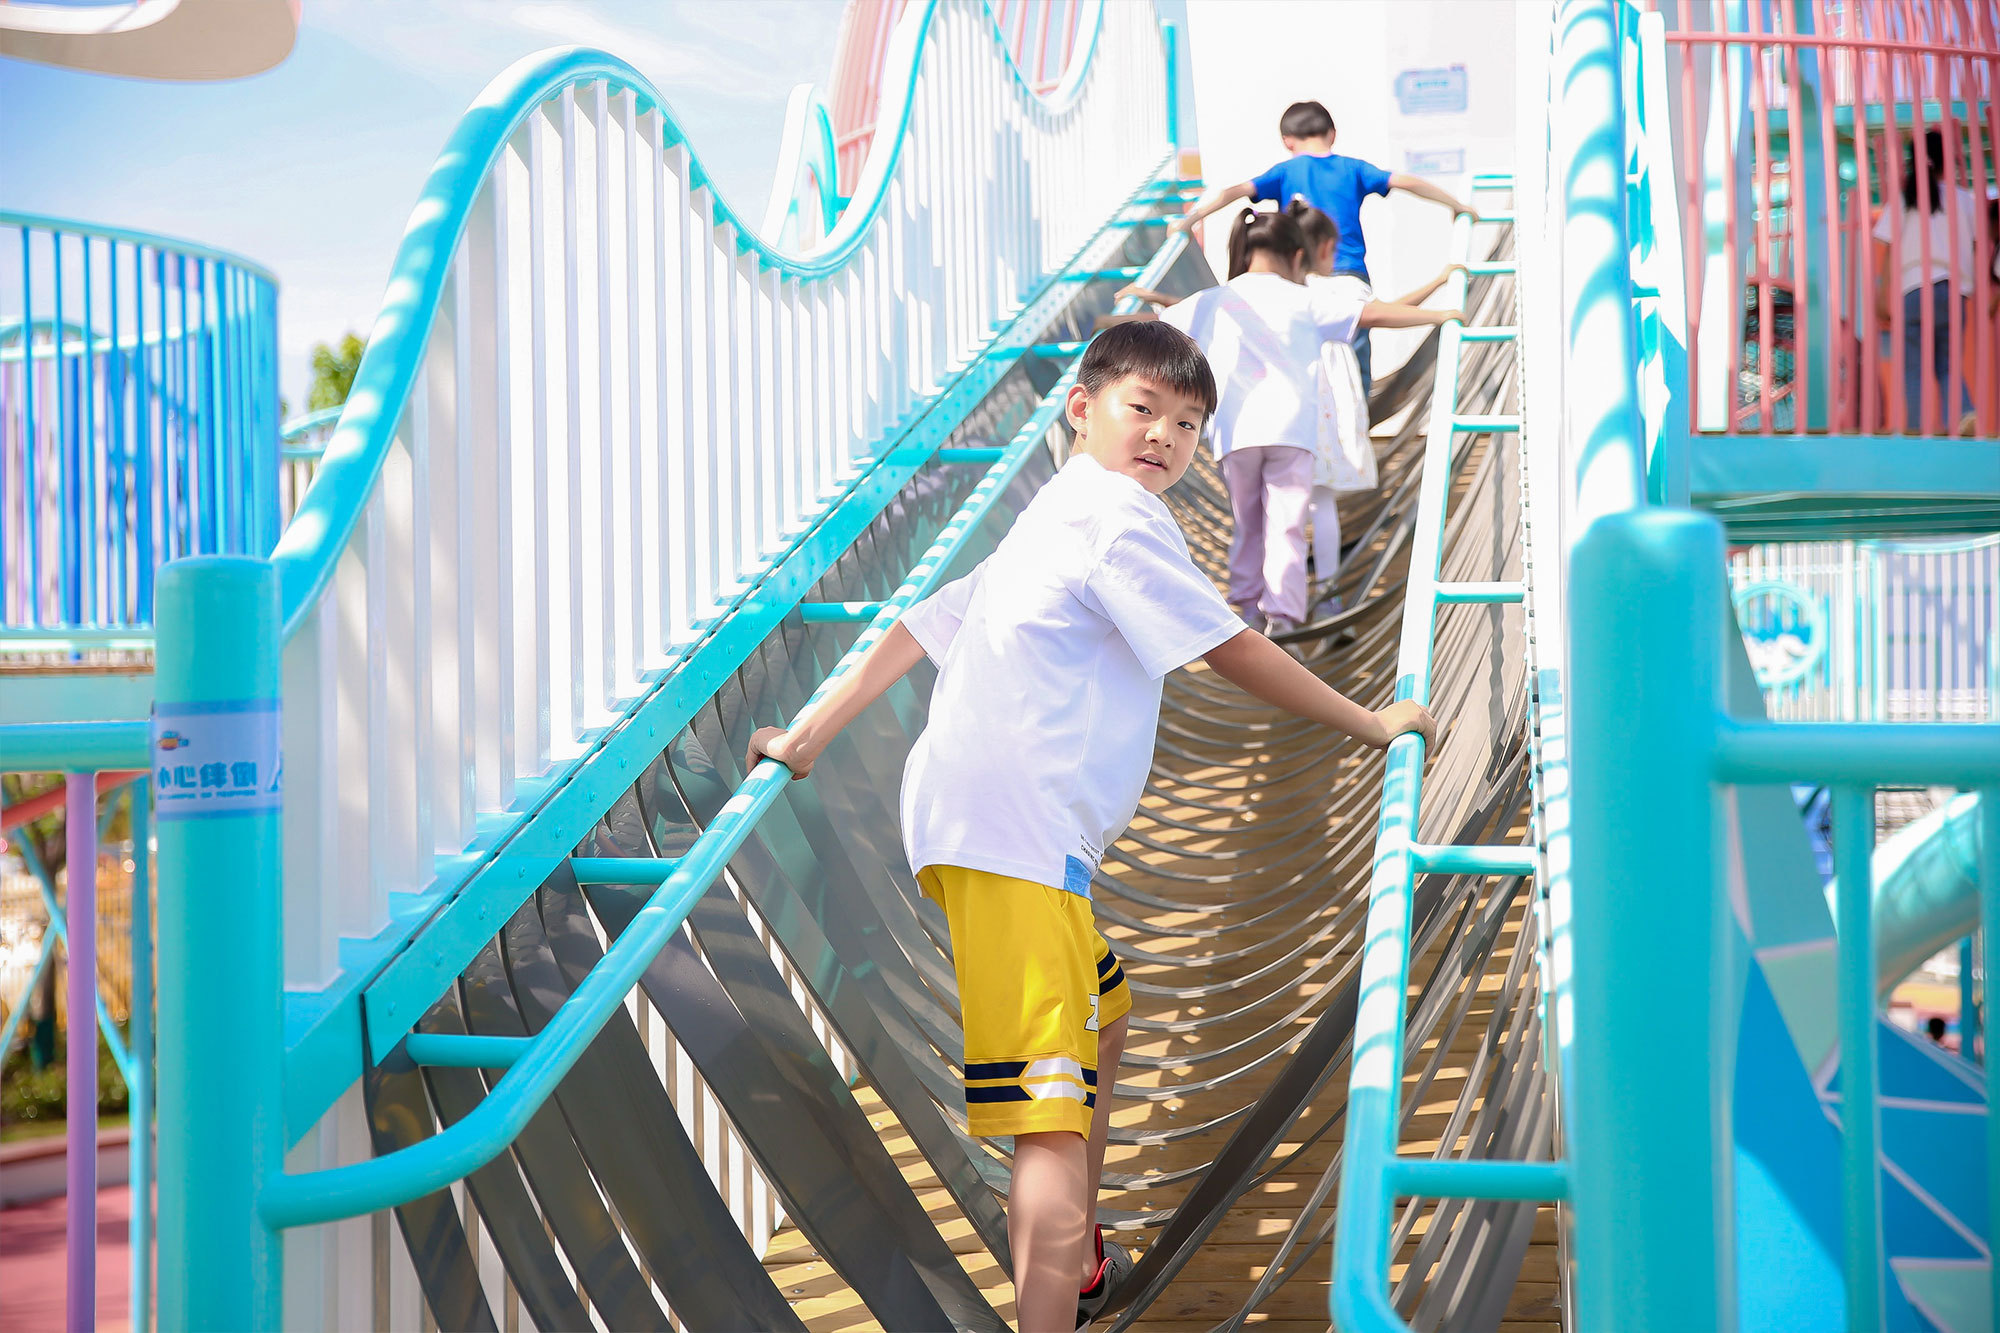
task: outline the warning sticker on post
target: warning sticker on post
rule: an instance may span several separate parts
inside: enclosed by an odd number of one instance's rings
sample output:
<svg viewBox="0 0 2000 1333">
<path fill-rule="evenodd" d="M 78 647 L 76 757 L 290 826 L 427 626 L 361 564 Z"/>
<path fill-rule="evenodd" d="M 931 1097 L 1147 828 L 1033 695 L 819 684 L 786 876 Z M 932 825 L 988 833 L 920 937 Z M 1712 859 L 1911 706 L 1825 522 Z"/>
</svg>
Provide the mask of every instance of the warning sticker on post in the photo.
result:
<svg viewBox="0 0 2000 1333">
<path fill-rule="evenodd" d="M 279 701 L 268 699 L 156 705 L 152 733 L 154 795 L 157 818 L 164 820 L 211 818 L 278 810 L 282 800 L 282 757 Z"/>
</svg>

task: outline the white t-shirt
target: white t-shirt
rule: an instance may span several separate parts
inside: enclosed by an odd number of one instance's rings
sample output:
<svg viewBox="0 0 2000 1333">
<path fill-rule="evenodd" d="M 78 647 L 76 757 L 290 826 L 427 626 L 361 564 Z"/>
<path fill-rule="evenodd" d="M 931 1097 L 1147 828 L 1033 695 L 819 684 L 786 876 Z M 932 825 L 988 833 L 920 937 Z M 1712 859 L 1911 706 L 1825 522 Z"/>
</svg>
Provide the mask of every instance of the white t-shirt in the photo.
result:
<svg viewBox="0 0 2000 1333">
<path fill-rule="evenodd" d="M 1366 396 L 1350 334 L 1349 339 L 1324 342 L 1313 373 L 1318 396 L 1320 424 L 1315 460 L 1314 485 L 1340 492 L 1371 490 L 1377 483 L 1377 468 L 1372 445 L 1368 438 L 1369 420 Z M 1347 302 L 1353 306 L 1356 330 L 1361 309 L 1373 299 L 1372 287 L 1357 275 L 1312 275 L 1305 279 L 1309 291 L 1325 291 L 1329 300 Z"/>
<path fill-rule="evenodd" d="M 987 561 L 906 612 L 902 622 L 939 667 L 928 722 L 906 764 L 901 800 L 904 839 L 912 869 L 945 864 L 1013 877 L 1090 896 L 1090 878 L 1105 848 L 1121 834 L 1138 806 L 1154 749 L 1163 677 L 1244 630 L 1242 623 L 1191 561 L 1184 538 L 1163 502 L 1137 482 L 1078 454 L 1040 490 Z"/>
<path fill-rule="evenodd" d="M 1219 402 L 1211 421 L 1211 439 L 1218 458 L 1240 447 L 1280 445 L 1314 450 L 1318 437 L 1318 399 L 1313 374 L 1324 342 L 1351 342 L 1357 327 L 1361 307 L 1336 289 L 1304 286 L 1272 273 L 1245 273 L 1222 286 L 1202 291 L 1161 312 L 1161 320 L 1187 333 L 1204 349 L 1218 384 Z"/>
<path fill-rule="evenodd" d="M 1946 188 L 1939 211 L 1926 213 L 1920 208 L 1904 208 L 1900 230 L 1900 251 L 1892 245 L 1892 259 L 1899 263 L 1899 292 L 1909 292 L 1951 278 L 1952 270 L 1951 212 L 1957 211 L 1957 266 L 1960 294 L 1970 294 L 1974 282 L 1973 251 L 1976 223 L 1974 203 L 1969 193 Z M 1873 231 L 1874 239 L 1888 243 L 1896 232 L 1892 209 L 1885 208 Z M 1923 234 L 1928 229 L 1930 262 L 1927 277 L 1924 263 Z"/>
</svg>

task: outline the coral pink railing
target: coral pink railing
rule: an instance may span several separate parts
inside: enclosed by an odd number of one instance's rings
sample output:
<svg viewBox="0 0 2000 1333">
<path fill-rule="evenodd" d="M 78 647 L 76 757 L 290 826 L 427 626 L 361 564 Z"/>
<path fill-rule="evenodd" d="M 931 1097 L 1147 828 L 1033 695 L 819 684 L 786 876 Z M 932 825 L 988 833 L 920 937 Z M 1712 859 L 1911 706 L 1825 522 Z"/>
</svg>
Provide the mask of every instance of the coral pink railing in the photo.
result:
<svg viewBox="0 0 2000 1333">
<path fill-rule="evenodd" d="M 1684 229 L 1691 407 L 1695 429 L 1743 433 L 2000 434 L 2000 281 L 1996 281 L 1996 144 L 2000 144 L 2000 17 L 1990 0 L 1806 0 L 1780 6 L 1725 0 L 1651 0 L 1666 20 Z M 1935 247 L 1928 228 L 1913 229 L 1917 252 L 1905 255 L 1903 172 L 1914 154 L 1918 210 L 1928 204 L 1927 144 L 1934 133 L 1942 159 L 1939 195 L 1946 233 Z M 1939 311 L 1927 298 L 1908 322 L 1898 280 L 1906 259 L 1947 269 L 1954 297 Z M 1926 372 L 1941 344 L 1950 359 L 1947 383 L 1921 373 L 1917 401 L 1905 401 L 1905 336 L 1917 339 Z"/>
<path fill-rule="evenodd" d="M 843 196 L 850 193 L 874 132 L 880 79 L 891 34 L 908 0 L 849 0 L 839 34 L 830 101 L 835 134 L 838 188 Z M 1074 52 L 1081 0 L 989 0 L 988 6 L 1018 66 L 1037 92 L 1045 94 L 1059 81 Z"/>
</svg>

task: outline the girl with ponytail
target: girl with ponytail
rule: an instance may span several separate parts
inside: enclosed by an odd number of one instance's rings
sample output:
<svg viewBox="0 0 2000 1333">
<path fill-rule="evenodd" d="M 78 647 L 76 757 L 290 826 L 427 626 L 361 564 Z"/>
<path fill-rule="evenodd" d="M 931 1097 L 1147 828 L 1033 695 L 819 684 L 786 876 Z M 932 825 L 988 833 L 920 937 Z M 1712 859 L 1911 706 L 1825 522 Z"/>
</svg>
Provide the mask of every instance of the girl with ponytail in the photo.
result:
<svg viewBox="0 0 2000 1333">
<path fill-rule="evenodd" d="M 1324 344 L 1314 367 L 1320 422 L 1310 508 L 1313 575 L 1320 594 L 1310 613 L 1315 621 L 1338 613 L 1345 608 L 1334 587 L 1340 564 L 1341 536 L 1337 495 L 1374 489 L 1377 475 L 1375 454 L 1369 437 L 1370 415 L 1359 361 L 1352 341 L 1330 341 Z M 1341 231 L 1331 217 L 1296 196 L 1285 210 L 1298 227 L 1305 245 L 1305 285 L 1341 305 L 1360 308 L 1357 329 L 1439 324 L 1459 313 L 1419 308 L 1461 265 L 1449 265 L 1435 278 L 1393 302 L 1375 302 L 1370 286 L 1358 275 L 1333 273 Z"/>
</svg>

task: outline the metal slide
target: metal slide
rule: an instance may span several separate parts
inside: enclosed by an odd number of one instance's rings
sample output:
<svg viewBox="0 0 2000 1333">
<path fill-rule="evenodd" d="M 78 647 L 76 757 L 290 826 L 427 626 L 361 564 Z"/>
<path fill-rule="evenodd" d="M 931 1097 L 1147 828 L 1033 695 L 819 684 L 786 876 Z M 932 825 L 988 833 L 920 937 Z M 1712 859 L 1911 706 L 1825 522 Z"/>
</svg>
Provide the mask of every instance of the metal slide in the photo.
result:
<svg viewBox="0 0 2000 1333">
<path fill-rule="evenodd" d="M 963 1050 L 944 925 L 905 864 L 893 812 L 903 759 L 928 706 L 922 669 L 844 735 L 807 781 L 791 785 L 641 978 L 644 1003 L 617 1011 L 512 1149 L 466 1179 L 467 1212 L 437 1193 L 396 1210 L 429 1307 L 443 1328 L 499 1326 L 464 1217 L 491 1240 L 521 1314 L 538 1327 L 574 1327 L 589 1309 L 619 1327 L 801 1327 L 737 1227 L 684 1127 L 648 1033 L 669 1030 L 801 1234 L 871 1319 L 890 1329 L 1003 1327 L 859 1104 L 848 1074 L 899 1124 L 984 1248 L 1005 1265 L 1004 1162 L 966 1135 L 956 1073 Z M 1208 1321 L 1225 1325 L 1302 1300 L 1324 1312 L 1331 1213 L 1380 761 L 1192 671 L 1170 679 L 1154 773 L 1140 819 L 1104 860 L 1096 909 L 1135 990 L 1132 1048 L 1117 1097 L 1147 1112 L 1116 1125 L 1102 1213 L 1145 1250 L 1112 1327 L 1149 1324 L 1191 1286 L 1190 1266 L 1240 1202 L 1279 1179 L 1302 1186 L 1264 1248 L 1263 1270 Z M 664 863 L 681 855 L 732 799 L 751 729 L 794 713 L 854 640 L 853 629 L 807 619 L 817 605 L 876 604 L 892 595 L 981 479 L 977 467 L 929 463 L 679 733 L 668 741 L 417 1025 L 417 1035 L 520 1037 L 537 1032 L 642 907 Z M 1481 1155 L 1543 1155 L 1550 1129 L 1540 1058 L 1534 928 L 1525 880 L 1435 875 L 1422 880 L 1415 909 L 1421 946 L 1409 1032 L 1412 1125 Z M 1434 701 L 1451 728 L 1432 764 L 1422 832 L 1433 843 L 1503 842 L 1526 818 L 1525 700 L 1518 606 L 1463 607 L 1440 638 Z M 1346 514 L 1353 545 L 1338 585 L 1352 610 L 1294 636 L 1314 670 L 1359 700 L 1387 702 L 1423 451 L 1433 346 L 1426 347 L 1376 404 L 1404 424 L 1382 447 L 1382 486 Z M 1419 1327 L 1493 1328 L 1509 1310 L 1538 1215 L 1534 1204 L 1412 1204 L 1398 1221 L 1410 1268 L 1398 1292 Z M 1518 460 L 1511 438 L 1445 434 L 1457 498 L 1445 548 L 1448 576 L 1467 581 L 1519 579 Z M 1065 444 L 1044 413 L 1061 361 L 1027 359 L 951 430 L 946 452 L 1029 435 L 1028 458 L 943 577 L 970 569 L 1054 467 Z M 500 1072 L 416 1064 L 394 1055 L 364 1081 L 376 1151 L 404 1148 L 469 1114 Z M 1218 475 L 1204 462 L 1169 498 L 1201 563 L 1220 577 L 1230 528 Z M 1489 344 L 1460 368 L 1465 410 L 1502 412 L 1515 406 L 1512 345 Z M 1040 338 L 1068 358 L 1116 283 L 1084 281 Z M 1473 287 L 1474 322 L 1507 322 L 1512 279 L 1492 276 Z M 1163 285 L 1185 291 L 1214 280 L 1185 252 Z M 1142 263 L 1156 231 L 1135 228 L 1124 264 Z M 1146 1055 L 1153 1037 L 1194 1051 Z"/>
</svg>

